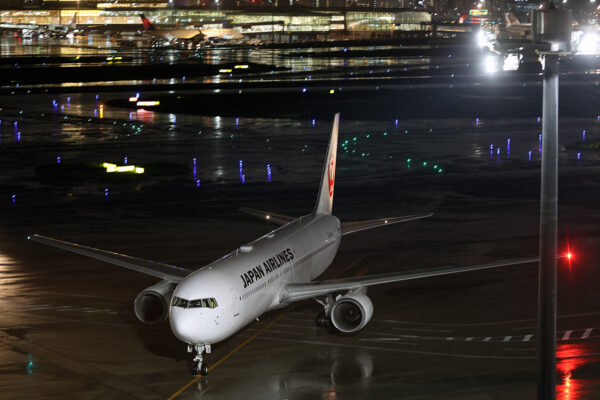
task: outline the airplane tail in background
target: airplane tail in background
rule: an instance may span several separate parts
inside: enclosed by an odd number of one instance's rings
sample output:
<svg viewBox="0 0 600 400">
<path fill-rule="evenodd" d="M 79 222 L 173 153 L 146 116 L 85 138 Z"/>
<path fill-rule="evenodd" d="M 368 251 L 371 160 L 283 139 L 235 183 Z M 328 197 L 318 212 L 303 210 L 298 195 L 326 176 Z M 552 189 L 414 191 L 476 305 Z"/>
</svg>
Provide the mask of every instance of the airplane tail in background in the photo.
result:
<svg viewBox="0 0 600 400">
<path fill-rule="evenodd" d="M 151 22 L 149 20 L 144 14 L 140 14 L 140 18 L 141 18 L 144 29 L 144 30 L 149 31 L 155 30 L 155 28 Z"/>
<path fill-rule="evenodd" d="M 71 27 L 75 27 L 76 26 L 77 16 L 77 12 L 75 12 L 75 13 L 69 24 Z"/>
<path fill-rule="evenodd" d="M 513 13 L 506 13 L 505 16 L 506 27 L 508 27 L 512 25 L 519 25 L 520 23 L 520 22 Z"/>
<path fill-rule="evenodd" d="M 324 164 L 317 203 L 313 212 L 315 214 L 330 215 L 332 210 L 335 176 L 335 172 L 337 156 L 339 121 L 340 114 L 336 112 L 334 119 L 330 140 Z"/>
</svg>

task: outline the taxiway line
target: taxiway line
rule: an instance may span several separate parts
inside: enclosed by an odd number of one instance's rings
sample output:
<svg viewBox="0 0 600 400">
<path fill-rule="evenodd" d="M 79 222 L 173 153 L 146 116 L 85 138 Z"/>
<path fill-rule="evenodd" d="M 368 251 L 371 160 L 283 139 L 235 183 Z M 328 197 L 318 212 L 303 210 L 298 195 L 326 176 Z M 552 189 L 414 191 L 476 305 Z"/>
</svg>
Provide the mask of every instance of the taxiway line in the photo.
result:
<svg viewBox="0 0 600 400">
<path fill-rule="evenodd" d="M 284 312 L 276 317 L 270 322 L 231 351 L 219 360 L 212 365 L 208 370 L 209 372 L 228 359 L 236 353 L 242 349 L 251 342 L 258 336 L 274 324 L 285 316 L 288 312 Z M 189 387 L 203 377 L 202 375 L 198 375 L 198 376 L 194 378 L 172 395 L 167 400 L 171 400 L 175 398 L 179 395 Z"/>
<path fill-rule="evenodd" d="M 258 337 L 262 333 L 289 313 L 295 308 L 291 307 L 276 317 L 270 322 L 231 351 L 212 365 L 208 370 L 209 372 L 228 359 Z M 193 384 L 203 377 L 200 375 L 194 378 L 168 398 L 167 400 L 175 399 L 178 396 Z M 333 277 L 337 277 L 346 271 L 352 268 L 364 259 L 366 257 L 362 255 Z"/>
</svg>

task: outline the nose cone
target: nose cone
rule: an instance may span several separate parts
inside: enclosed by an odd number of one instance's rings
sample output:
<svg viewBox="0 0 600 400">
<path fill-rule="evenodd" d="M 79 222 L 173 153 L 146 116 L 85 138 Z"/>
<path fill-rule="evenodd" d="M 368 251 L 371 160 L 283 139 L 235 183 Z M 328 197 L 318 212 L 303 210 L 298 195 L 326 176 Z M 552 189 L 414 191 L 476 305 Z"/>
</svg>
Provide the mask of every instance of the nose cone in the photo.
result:
<svg viewBox="0 0 600 400">
<path fill-rule="evenodd" d="M 200 310 L 186 309 L 178 307 L 172 307 L 170 313 L 170 323 L 173 334 L 180 340 L 187 343 L 203 343 L 204 341 L 202 337 L 202 315 L 198 311 Z"/>
</svg>

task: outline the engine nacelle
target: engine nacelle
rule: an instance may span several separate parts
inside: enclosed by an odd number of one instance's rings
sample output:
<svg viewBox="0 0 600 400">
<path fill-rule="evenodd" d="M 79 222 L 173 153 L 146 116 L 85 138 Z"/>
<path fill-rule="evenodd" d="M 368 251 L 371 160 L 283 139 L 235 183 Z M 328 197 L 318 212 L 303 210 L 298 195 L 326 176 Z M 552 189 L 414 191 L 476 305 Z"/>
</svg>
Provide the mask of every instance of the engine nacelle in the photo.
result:
<svg viewBox="0 0 600 400">
<path fill-rule="evenodd" d="M 333 325 L 336 329 L 343 333 L 355 333 L 361 330 L 371 320 L 373 313 L 373 305 L 370 299 L 366 294 L 366 289 L 361 289 L 349 292 L 345 295 L 338 298 L 332 308 L 330 314 L 330 318 Z"/>
<path fill-rule="evenodd" d="M 168 315 L 171 298 L 176 285 L 174 283 L 163 280 L 156 284 L 143 290 L 143 291 L 139 293 L 134 302 L 134 308 L 135 314 L 139 321 L 146 324 L 156 324 L 165 320 Z"/>
</svg>

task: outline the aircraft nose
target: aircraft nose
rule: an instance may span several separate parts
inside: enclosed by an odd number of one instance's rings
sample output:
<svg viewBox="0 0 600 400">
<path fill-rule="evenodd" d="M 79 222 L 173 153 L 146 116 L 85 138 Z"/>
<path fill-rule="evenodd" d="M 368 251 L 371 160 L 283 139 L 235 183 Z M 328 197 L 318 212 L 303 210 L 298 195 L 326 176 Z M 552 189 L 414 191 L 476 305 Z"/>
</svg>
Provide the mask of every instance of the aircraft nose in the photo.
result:
<svg viewBox="0 0 600 400">
<path fill-rule="evenodd" d="M 190 313 L 188 309 L 176 308 L 172 308 L 171 311 L 170 323 L 173 334 L 180 340 L 187 343 L 197 343 L 201 342 L 201 332 L 198 319 L 193 317 Z"/>
</svg>

